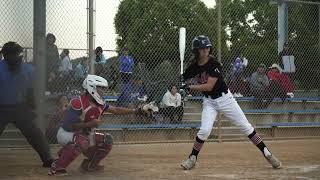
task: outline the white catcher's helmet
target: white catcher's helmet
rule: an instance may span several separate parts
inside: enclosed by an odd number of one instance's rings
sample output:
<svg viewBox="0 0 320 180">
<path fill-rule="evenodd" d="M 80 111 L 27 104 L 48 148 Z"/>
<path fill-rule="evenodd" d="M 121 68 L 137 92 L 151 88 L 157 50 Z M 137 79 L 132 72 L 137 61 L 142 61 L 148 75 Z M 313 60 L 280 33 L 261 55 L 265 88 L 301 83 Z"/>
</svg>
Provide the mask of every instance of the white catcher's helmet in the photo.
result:
<svg viewBox="0 0 320 180">
<path fill-rule="evenodd" d="M 108 83 L 107 80 L 102 77 L 95 75 L 88 74 L 88 75 L 83 82 L 82 87 L 87 90 L 90 95 L 95 99 L 98 104 L 104 105 L 105 103 L 104 101 L 98 93 L 97 91 L 97 87 L 108 87 Z"/>
</svg>

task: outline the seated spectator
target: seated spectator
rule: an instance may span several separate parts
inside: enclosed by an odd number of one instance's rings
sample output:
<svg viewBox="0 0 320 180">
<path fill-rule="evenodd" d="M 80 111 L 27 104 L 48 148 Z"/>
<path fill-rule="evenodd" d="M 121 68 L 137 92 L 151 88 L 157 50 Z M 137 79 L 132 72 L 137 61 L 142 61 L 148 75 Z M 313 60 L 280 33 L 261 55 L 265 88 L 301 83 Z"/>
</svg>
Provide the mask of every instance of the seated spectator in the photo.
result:
<svg viewBox="0 0 320 180">
<path fill-rule="evenodd" d="M 105 71 L 105 65 L 107 62 L 107 61 L 103 53 L 103 49 L 100 46 L 95 49 L 95 51 L 94 62 L 96 74 L 97 75 L 104 77 L 106 72 Z"/>
<path fill-rule="evenodd" d="M 269 71 L 268 71 L 267 75 L 271 82 L 271 86 L 278 86 L 279 88 L 278 92 L 274 90 L 273 91 L 273 93 L 277 96 L 282 98 L 287 97 L 293 98 L 294 97 L 293 90 L 294 92 L 294 88 L 293 84 L 289 78 L 287 74 L 282 73 L 282 70 L 278 64 L 272 64 Z M 270 87 L 271 90 L 276 88 L 274 88 Z"/>
<path fill-rule="evenodd" d="M 136 75 L 133 79 L 122 87 L 122 91 L 117 101 L 118 106 L 134 108 L 134 107 L 138 107 L 141 102 L 145 102 L 147 99 L 146 95 L 145 94 L 143 84 L 141 78 L 137 76 Z"/>
<path fill-rule="evenodd" d="M 65 96 L 61 96 L 58 100 L 53 110 L 51 110 L 49 111 L 54 113 L 50 116 L 49 117 L 49 124 L 46 130 L 45 134 L 49 143 L 54 144 L 52 143 L 56 144 L 57 143 L 57 139 L 56 136 L 62 119 L 65 111 L 67 109 L 69 102 L 68 98 Z"/>
<path fill-rule="evenodd" d="M 243 95 L 241 94 L 244 88 L 245 88 L 244 85 L 243 73 L 248 63 L 248 61 L 241 53 L 235 60 L 233 64 L 231 65 L 233 66 L 232 69 L 230 81 L 229 85 L 231 93 L 232 92 L 234 96 L 235 97 L 243 97 Z"/>
<path fill-rule="evenodd" d="M 270 104 L 272 100 L 270 97 L 269 91 L 268 88 L 270 82 L 266 74 L 266 67 L 264 64 L 260 64 L 257 69 L 257 71 L 252 74 L 249 81 L 250 83 L 250 91 L 252 95 L 256 98 L 257 106 L 257 108 L 265 108 Z"/>
<path fill-rule="evenodd" d="M 68 49 L 64 49 L 61 53 L 60 55 L 61 61 L 61 65 L 59 69 L 60 75 L 60 77 L 64 77 L 65 78 L 70 77 L 70 76 L 73 71 L 73 69 L 71 61 L 69 55 L 69 51 Z"/>
<path fill-rule="evenodd" d="M 75 74 L 74 76 L 76 81 L 82 82 L 84 80 L 88 73 L 88 62 L 86 57 L 82 59 L 75 68 Z"/>
<path fill-rule="evenodd" d="M 170 86 L 169 86 L 168 90 L 164 95 L 162 101 L 162 108 L 160 108 L 160 113 L 163 114 L 164 117 L 168 117 L 169 118 L 171 122 L 181 122 L 183 115 L 184 110 L 183 109 L 181 96 L 177 91 L 177 87 L 173 85 L 172 85 Z"/>
<path fill-rule="evenodd" d="M 107 61 L 103 53 L 103 51 L 102 47 L 98 46 L 95 50 L 95 54 L 94 61 L 95 64 L 106 64 L 107 62 Z"/>
</svg>

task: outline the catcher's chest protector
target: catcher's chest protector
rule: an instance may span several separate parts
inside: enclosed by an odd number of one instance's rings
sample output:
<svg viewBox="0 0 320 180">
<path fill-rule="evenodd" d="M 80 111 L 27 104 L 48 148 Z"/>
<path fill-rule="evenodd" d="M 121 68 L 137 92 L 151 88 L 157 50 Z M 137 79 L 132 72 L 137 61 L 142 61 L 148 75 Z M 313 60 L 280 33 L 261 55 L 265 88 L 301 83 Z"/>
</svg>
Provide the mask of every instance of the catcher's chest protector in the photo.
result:
<svg viewBox="0 0 320 180">
<path fill-rule="evenodd" d="M 81 120 L 85 122 L 88 122 L 95 119 L 99 119 L 103 112 L 104 106 L 99 106 L 94 104 L 90 102 L 88 97 L 84 95 L 81 95 L 79 99 L 80 101 L 82 113 L 81 116 Z"/>
</svg>

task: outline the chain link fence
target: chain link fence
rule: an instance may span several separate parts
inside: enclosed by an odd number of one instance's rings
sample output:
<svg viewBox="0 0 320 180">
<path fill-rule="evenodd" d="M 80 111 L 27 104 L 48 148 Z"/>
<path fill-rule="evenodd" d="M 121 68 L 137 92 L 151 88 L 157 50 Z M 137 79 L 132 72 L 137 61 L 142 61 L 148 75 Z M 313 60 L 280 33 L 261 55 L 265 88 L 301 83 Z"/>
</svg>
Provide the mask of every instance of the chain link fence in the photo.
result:
<svg viewBox="0 0 320 180">
<path fill-rule="evenodd" d="M 137 108 L 140 104 L 151 103 L 158 110 L 151 118 L 134 115 L 117 115 L 105 113 L 101 117 L 103 122 L 98 130 L 111 132 L 117 142 L 153 142 L 188 141 L 193 140 L 200 126 L 202 95 L 196 92 L 185 94 L 179 92 L 180 76 L 179 28 L 186 28 L 186 46 L 184 56 L 184 69 L 190 64 L 192 38 L 198 35 L 207 35 L 213 44 L 212 55 L 219 58 L 218 39 L 221 39 L 221 62 L 224 67 L 225 79 L 231 91 L 245 113 L 248 119 L 265 138 L 287 138 L 316 137 L 320 135 L 320 101 L 319 97 L 320 71 L 319 55 L 320 43 L 319 33 L 320 21 L 319 3 L 287 2 L 287 11 L 288 21 L 284 21 L 286 49 L 283 53 L 278 53 L 278 3 L 253 1 L 223 0 L 221 6 L 221 37 L 218 32 L 218 10 L 215 1 L 211 1 L 207 4 L 198 0 L 158 0 L 154 1 L 128 0 L 113 3 L 119 3 L 113 21 L 117 38 L 100 40 L 98 36 L 93 60 L 88 58 L 87 39 L 87 1 L 59 1 L 47 0 L 47 15 L 46 20 L 47 32 L 52 34 L 46 37 L 48 42 L 46 62 L 47 66 L 47 84 L 46 94 L 50 105 L 46 122 L 48 126 L 46 133 L 51 143 L 55 143 L 55 130 L 59 124 L 69 100 L 82 92 L 81 84 L 89 70 L 90 63 L 94 63 L 95 73 L 107 79 L 109 83 L 109 88 L 104 97 L 109 105 Z M 34 63 L 32 55 L 33 9 L 33 0 L 11 0 L 0 2 L 3 9 L 0 21 L 4 26 L 0 34 L 1 45 L 8 41 L 16 41 L 25 48 L 24 59 L 26 63 Z M 221 113 L 217 118 L 209 140 L 232 140 L 244 138 L 239 129 L 230 123 Z M 174 101 L 175 107 L 166 105 L 163 99 L 164 95 L 171 92 L 181 93 L 182 99 Z M 101 19 L 107 19 L 111 16 L 101 13 L 97 8 L 95 20 L 101 23 Z M 103 37 L 110 33 L 100 24 L 95 24 L 96 30 L 104 33 Z M 116 46 L 112 49 L 105 48 L 103 41 L 115 41 Z M 108 4 L 97 0 L 100 9 Z"/>
</svg>

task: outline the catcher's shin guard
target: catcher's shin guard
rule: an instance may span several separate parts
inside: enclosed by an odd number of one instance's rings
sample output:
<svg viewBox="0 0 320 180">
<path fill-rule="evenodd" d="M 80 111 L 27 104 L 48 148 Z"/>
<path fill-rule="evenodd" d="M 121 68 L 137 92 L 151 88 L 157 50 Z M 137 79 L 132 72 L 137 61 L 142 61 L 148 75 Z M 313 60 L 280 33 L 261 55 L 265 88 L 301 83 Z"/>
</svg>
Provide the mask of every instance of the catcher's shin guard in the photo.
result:
<svg viewBox="0 0 320 180">
<path fill-rule="evenodd" d="M 79 148 L 78 148 L 73 144 L 67 144 L 69 145 L 65 145 L 59 152 L 59 158 L 53 162 L 50 169 L 48 174 L 51 175 L 56 175 L 58 171 L 59 172 L 65 171 L 66 167 L 75 159 L 79 156 L 81 152 Z"/>
<path fill-rule="evenodd" d="M 100 161 L 106 157 L 108 155 L 112 148 L 113 143 L 113 139 L 111 135 L 109 134 L 103 135 L 105 134 L 100 133 L 96 133 L 95 139 L 96 141 L 96 146 L 94 147 L 90 147 L 88 150 L 85 154 L 88 157 L 87 161 L 86 159 L 82 162 L 81 167 L 83 170 L 88 171 L 94 171 L 103 169 L 103 165 L 99 165 Z"/>
</svg>

